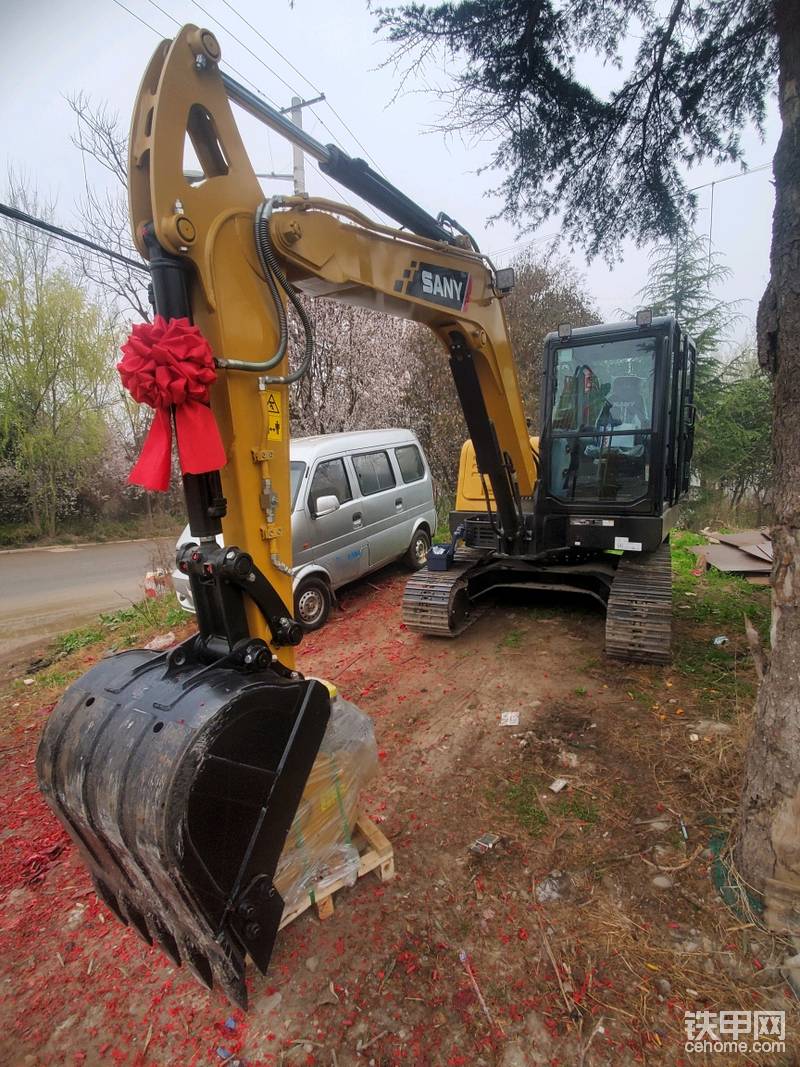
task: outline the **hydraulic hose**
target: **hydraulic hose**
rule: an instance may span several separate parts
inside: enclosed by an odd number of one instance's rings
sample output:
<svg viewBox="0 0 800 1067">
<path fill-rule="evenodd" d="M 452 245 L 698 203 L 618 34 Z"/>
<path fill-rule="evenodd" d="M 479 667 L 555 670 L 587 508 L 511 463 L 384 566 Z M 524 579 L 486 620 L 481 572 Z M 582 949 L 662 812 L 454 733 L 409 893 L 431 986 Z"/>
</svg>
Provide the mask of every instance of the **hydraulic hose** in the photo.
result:
<svg viewBox="0 0 800 1067">
<path fill-rule="evenodd" d="M 313 326 L 294 288 L 288 280 L 276 255 L 269 231 L 268 219 L 272 209 L 272 202 L 269 201 L 269 215 L 265 212 L 261 219 L 257 244 L 264 257 L 268 269 L 286 294 L 298 315 L 303 327 L 305 338 L 305 351 L 300 366 L 294 371 L 284 376 L 267 376 L 263 379 L 264 385 L 288 385 L 297 381 L 305 375 L 310 365 L 314 352 L 314 331 Z"/>
<path fill-rule="evenodd" d="M 314 350 L 314 339 L 313 326 L 293 287 L 286 277 L 275 252 L 269 229 L 269 222 L 275 202 L 275 197 L 263 202 L 256 211 L 254 221 L 255 246 L 264 277 L 275 307 L 279 326 L 279 343 L 275 353 L 266 360 L 252 361 L 219 358 L 215 361 L 218 366 L 227 370 L 238 370 L 260 374 L 277 366 L 285 356 L 288 343 L 288 327 L 285 309 L 275 281 L 281 286 L 300 318 L 305 333 L 305 352 L 300 366 L 293 372 L 285 376 L 265 377 L 264 384 L 288 385 L 298 380 L 307 372 Z"/>
</svg>

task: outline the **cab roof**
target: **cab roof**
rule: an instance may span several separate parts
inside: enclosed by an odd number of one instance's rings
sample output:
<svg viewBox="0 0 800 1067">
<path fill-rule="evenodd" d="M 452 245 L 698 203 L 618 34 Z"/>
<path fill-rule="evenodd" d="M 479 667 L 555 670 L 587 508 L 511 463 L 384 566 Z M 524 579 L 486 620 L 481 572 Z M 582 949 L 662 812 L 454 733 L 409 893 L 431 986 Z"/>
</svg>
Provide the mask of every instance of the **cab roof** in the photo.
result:
<svg viewBox="0 0 800 1067">
<path fill-rule="evenodd" d="M 567 347 L 570 340 L 580 341 L 593 336 L 600 338 L 606 335 L 631 334 L 647 336 L 653 331 L 666 329 L 679 328 L 673 315 L 666 316 L 653 316 L 651 323 L 645 326 L 638 326 L 634 319 L 609 323 L 600 323 L 588 326 L 573 327 L 570 337 L 561 339 L 557 331 L 552 331 L 545 337 L 545 343 L 560 342 Z"/>
</svg>

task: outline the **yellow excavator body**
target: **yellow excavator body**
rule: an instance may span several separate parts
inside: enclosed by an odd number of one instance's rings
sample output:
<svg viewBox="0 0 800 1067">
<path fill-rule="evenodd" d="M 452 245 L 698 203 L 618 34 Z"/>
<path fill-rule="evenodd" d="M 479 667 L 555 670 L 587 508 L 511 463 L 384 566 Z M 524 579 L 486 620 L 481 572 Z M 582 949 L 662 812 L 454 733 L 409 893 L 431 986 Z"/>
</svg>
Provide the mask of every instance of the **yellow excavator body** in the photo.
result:
<svg viewBox="0 0 800 1067">
<path fill-rule="evenodd" d="M 293 650 L 303 633 L 293 616 L 289 439 L 289 390 L 312 366 L 315 335 L 302 298 L 323 297 L 415 320 L 429 327 L 449 352 L 449 368 L 470 436 L 461 453 L 457 508 L 460 537 L 480 536 L 476 555 L 454 560 L 456 545 L 434 547 L 427 566 L 406 587 L 403 607 L 408 629 L 454 637 L 469 621 L 470 597 L 518 573 L 528 586 L 548 574 L 537 556 L 533 494 L 537 483 L 538 441 L 529 435 L 502 299 L 513 287 L 513 272 L 497 270 L 455 219 L 428 214 L 364 163 L 319 142 L 218 68 L 222 53 L 213 33 L 188 24 L 154 53 L 136 99 L 129 146 L 129 197 L 133 239 L 150 268 L 154 311 L 166 319 L 186 319 L 200 329 L 213 350 L 217 376 L 209 400 L 227 456 L 223 469 L 182 475 L 192 541 L 178 548 L 177 565 L 190 579 L 199 632 L 168 651 L 129 650 L 103 660 L 70 686 L 48 719 L 37 754 L 37 774 L 43 794 L 78 846 L 101 898 L 119 918 L 238 1003 L 246 1006 L 245 963 L 249 956 L 263 972 L 268 964 L 285 906 L 275 872 L 328 726 L 332 698 L 327 686 L 296 671 Z M 400 228 L 379 224 L 347 205 L 308 197 L 264 197 L 233 117 L 233 103 L 316 158 L 322 171 L 394 219 Z M 563 442 L 562 485 L 575 488 L 594 466 L 591 451 L 615 451 L 606 441 L 623 436 L 623 469 L 642 467 L 645 443 L 630 443 L 638 430 L 616 430 L 609 393 L 606 423 L 570 431 L 581 447 Z M 547 526 L 556 550 L 601 557 L 618 521 L 589 515 L 576 518 L 569 544 L 563 515 Z M 592 371 L 559 341 L 560 375 L 572 385 L 570 416 L 581 422 L 580 397 L 591 387 Z M 289 362 L 287 305 L 300 319 L 306 348 L 293 367 Z M 618 561 L 603 556 L 584 577 L 606 595 Z M 187 145 L 201 166 L 200 180 L 184 172 Z M 548 587 L 561 590 L 570 577 L 568 559 Z M 659 513 L 646 529 L 659 544 L 664 530 Z M 643 585 L 638 571 L 629 581 L 632 597 Z M 669 596 L 668 578 L 659 579 L 658 596 Z M 619 388 L 646 380 L 627 373 Z M 626 599 L 620 618 L 637 617 Z M 681 456 L 691 458 L 687 435 Z"/>
<path fill-rule="evenodd" d="M 487 479 L 482 476 L 477 463 L 475 449 L 472 441 L 469 437 L 464 442 L 461 449 L 459 461 L 455 509 L 460 512 L 473 511 L 487 511 L 487 495 L 490 506 L 495 504 L 491 486 Z M 538 459 L 539 451 L 539 436 L 531 436 L 529 440 L 532 453 Z M 534 480 L 532 488 L 536 486 Z"/>
</svg>

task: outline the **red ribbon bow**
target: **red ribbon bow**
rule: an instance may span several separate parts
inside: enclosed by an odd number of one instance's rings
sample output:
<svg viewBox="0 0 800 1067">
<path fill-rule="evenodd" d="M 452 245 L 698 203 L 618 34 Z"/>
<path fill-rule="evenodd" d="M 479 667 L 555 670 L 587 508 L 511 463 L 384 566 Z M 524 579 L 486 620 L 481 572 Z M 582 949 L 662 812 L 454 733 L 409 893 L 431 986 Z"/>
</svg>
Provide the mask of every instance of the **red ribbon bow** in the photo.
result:
<svg viewBox="0 0 800 1067">
<path fill-rule="evenodd" d="M 180 466 L 184 473 L 197 474 L 219 469 L 226 464 L 226 455 L 214 416 L 208 404 L 208 386 L 217 379 L 211 348 L 199 329 L 184 318 L 166 320 L 157 315 L 154 322 L 134 325 L 129 339 L 122 347 L 123 359 L 117 366 L 123 383 L 135 400 L 155 409 L 155 416 L 137 462 L 129 476 L 129 481 L 152 490 L 166 491 L 169 487 L 171 468 L 172 429 L 171 410 L 174 414 Z"/>
</svg>

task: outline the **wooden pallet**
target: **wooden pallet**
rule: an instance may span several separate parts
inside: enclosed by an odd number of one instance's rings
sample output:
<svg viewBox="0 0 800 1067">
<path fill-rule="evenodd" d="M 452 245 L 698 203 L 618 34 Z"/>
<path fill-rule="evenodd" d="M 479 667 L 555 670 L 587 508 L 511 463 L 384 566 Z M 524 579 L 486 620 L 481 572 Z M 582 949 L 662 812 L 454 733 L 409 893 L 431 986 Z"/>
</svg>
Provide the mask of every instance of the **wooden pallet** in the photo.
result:
<svg viewBox="0 0 800 1067">
<path fill-rule="evenodd" d="M 373 870 L 377 872 L 381 882 L 389 882 L 394 876 L 394 864 L 393 847 L 381 830 L 365 814 L 360 814 L 357 818 L 353 834 L 352 843 L 358 849 L 360 861 L 357 875 L 359 879 Z M 333 897 L 336 892 L 350 883 L 344 878 L 338 880 L 319 891 L 310 893 L 290 909 L 285 909 L 279 928 L 282 929 L 313 905 L 317 908 L 318 917 L 323 921 L 335 913 Z"/>
</svg>

